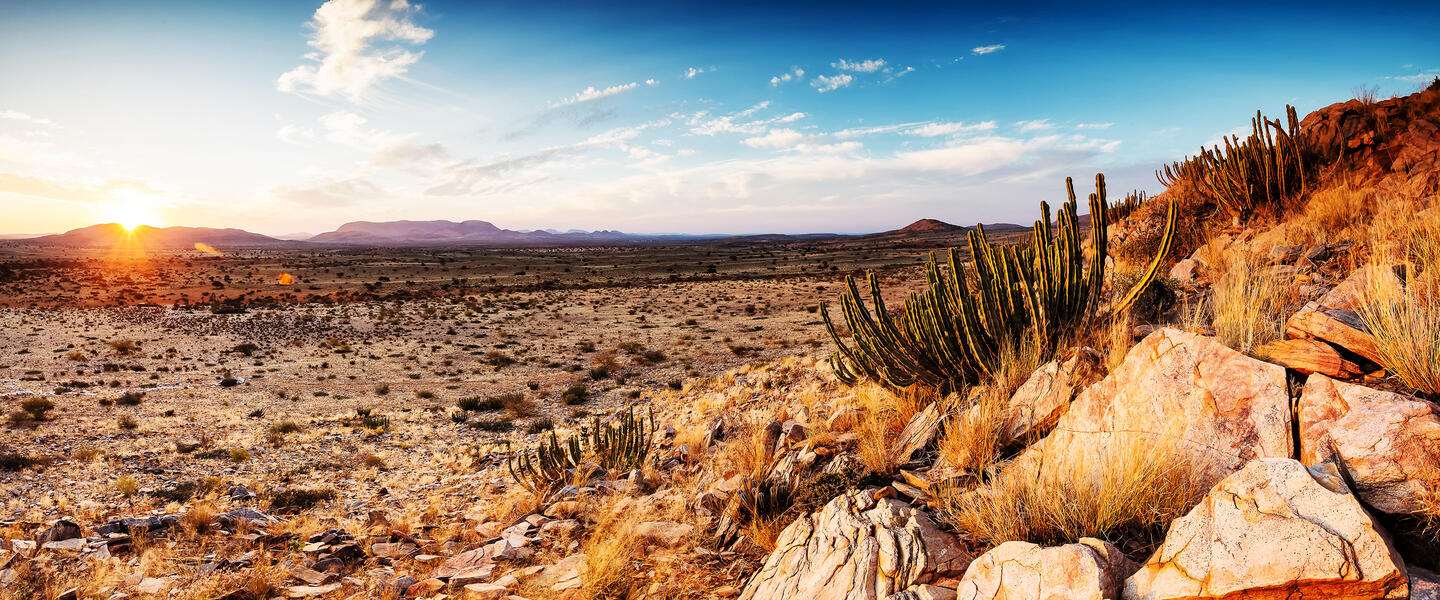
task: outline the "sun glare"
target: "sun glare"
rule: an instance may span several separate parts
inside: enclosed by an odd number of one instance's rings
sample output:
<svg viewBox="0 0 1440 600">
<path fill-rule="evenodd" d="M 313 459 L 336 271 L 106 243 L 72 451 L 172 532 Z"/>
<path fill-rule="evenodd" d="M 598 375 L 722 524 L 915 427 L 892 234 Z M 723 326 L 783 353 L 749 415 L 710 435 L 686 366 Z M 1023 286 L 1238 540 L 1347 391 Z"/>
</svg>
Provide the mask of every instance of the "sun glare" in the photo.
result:
<svg viewBox="0 0 1440 600">
<path fill-rule="evenodd" d="M 115 203 L 106 208 L 105 213 L 106 222 L 118 223 L 127 231 L 133 231 L 141 225 L 158 226 L 160 221 L 155 211 L 154 204 L 145 198 L 131 197 L 117 198 Z"/>
</svg>

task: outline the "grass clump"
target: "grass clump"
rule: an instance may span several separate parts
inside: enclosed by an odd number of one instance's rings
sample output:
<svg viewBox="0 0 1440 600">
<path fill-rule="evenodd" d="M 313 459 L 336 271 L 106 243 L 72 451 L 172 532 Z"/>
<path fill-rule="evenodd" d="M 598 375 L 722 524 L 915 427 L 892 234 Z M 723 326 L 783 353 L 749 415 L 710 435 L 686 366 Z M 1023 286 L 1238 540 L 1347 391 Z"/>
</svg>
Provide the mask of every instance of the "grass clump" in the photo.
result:
<svg viewBox="0 0 1440 600">
<path fill-rule="evenodd" d="M 1226 270 L 1214 284 L 1213 295 L 1209 304 L 1212 312 L 1212 324 L 1217 338 L 1226 345 L 1244 353 L 1251 354 L 1258 348 L 1283 337 L 1285 319 L 1299 307 L 1300 300 L 1293 290 L 1279 281 L 1276 275 L 1266 272 L 1259 260 L 1244 247 L 1234 247 L 1228 253 Z"/>
<path fill-rule="evenodd" d="M 269 507 L 276 512 L 287 513 L 292 513 L 310 509 L 322 503 L 332 501 L 336 496 L 335 490 L 328 488 L 306 489 L 296 488 L 274 492 L 269 501 Z"/>
<path fill-rule="evenodd" d="M 588 399 L 588 388 L 582 383 L 577 383 L 563 390 L 561 400 L 564 405 L 571 406 L 582 404 Z"/>
<path fill-rule="evenodd" d="M 49 399 L 41 397 L 31 397 L 21 402 L 21 409 L 36 421 L 44 421 L 48 412 L 54 408 L 54 404 Z"/>
<path fill-rule="evenodd" d="M 1357 311 L 1373 337 L 1383 367 L 1410 388 L 1435 399 L 1440 397 L 1440 333 L 1440 221 L 1431 220 L 1417 227 L 1393 248 L 1378 250 L 1373 259 Z M 1393 278 L 1382 276 L 1393 261 L 1402 265 L 1407 281 L 1398 285 Z"/>
</svg>

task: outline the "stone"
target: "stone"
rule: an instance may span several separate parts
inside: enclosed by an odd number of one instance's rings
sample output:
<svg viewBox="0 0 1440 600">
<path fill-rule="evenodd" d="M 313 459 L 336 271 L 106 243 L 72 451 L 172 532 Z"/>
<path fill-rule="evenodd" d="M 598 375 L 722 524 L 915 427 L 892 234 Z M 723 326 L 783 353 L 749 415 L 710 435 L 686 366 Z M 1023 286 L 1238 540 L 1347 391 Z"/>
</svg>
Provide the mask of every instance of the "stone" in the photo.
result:
<svg viewBox="0 0 1440 600">
<path fill-rule="evenodd" d="M 1307 379 L 1298 404 L 1299 416 L 1300 460 L 1307 465 L 1335 459 L 1354 485 L 1356 494 L 1369 505 L 1383 512 L 1395 514 L 1413 514 L 1440 501 L 1440 421 L 1435 406 L 1427 402 L 1393 393 L 1338 381 L 1316 374 Z"/>
<path fill-rule="evenodd" d="M 447 560 L 434 570 L 430 576 L 434 578 L 446 579 L 462 571 L 473 568 L 485 566 L 494 562 L 487 556 L 485 547 L 480 547 L 462 553 Z"/>
<path fill-rule="evenodd" d="M 962 578 L 955 597 L 959 600 L 985 600 L 1002 597 L 1011 600 L 1044 600 L 1048 599 L 1097 600 L 1117 598 L 1126 578 L 1137 566 L 1111 544 L 1094 538 L 1083 538 L 1077 543 L 1054 547 L 1042 547 L 1032 543 L 1017 541 L 1005 542 L 973 561 Z"/>
<path fill-rule="evenodd" d="M 551 504 L 544 512 L 545 516 L 557 519 L 566 519 L 576 516 L 581 511 L 581 504 L 577 501 L 561 501 Z"/>
<path fill-rule="evenodd" d="M 556 591 L 562 591 L 579 588 L 582 584 L 581 570 L 586 563 L 587 555 L 583 553 L 578 553 L 567 557 L 554 564 L 541 567 L 533 576 L 526 580 L 527 584 Z"/>
<path fill-rule="evenodd" d="M 503 586 L 486 583 L 473 583 L 463 587 L 465 594 L 465 598 L 476 600 L 503 600 L 508 594 L 508 589 Z"/>
<path fill-rule="evenodd" d="M 927 584 L 920 584 L 903 592 L 889 596 L 886 600 L 955 600 L 957 597 L 957 590 L 951 588 Z"/>
<path fill-rule="evenodd" d="M 915 414 L 898 435 L 892 445 L 891 454 L 896 464 L 904 464 L 908 462 L 913 454 L 928 445 L 935 437 L 938 431 L 942 416 L 939 411 L 938 403 L 932 403 L 924 409 Z"/>
<path fill-rule="evenodd" d="M 1331 462 L 1308 469 L 1299 462 L 1285 457 L 1254 460 L 1213 487 L 1199 505 L 1170 525 L 1164 543 L 1125 584 L 1123 598 L 1153 600 L 1216 598 L 1243 598 L 1257 600 L 1321 597 L 1335 599 L 1404 599 L 1409 592 L 1405 567 L 1384 534 L 1351 493 Z"/>
<path fill-rule="evenodd" d="M 1276 246 L 1271 248 L 1269 255 L 1270 264 L 1289 264 L 1294 262 L 1304 254 L 1304 247 L 1300 246 Z"/>
<path fill-rule="evenodd" d="M 170 580 L 163 578 L 152 578 L 146 577 L 134 586 L 134 590 L 143 594 L 158 594 L 168 586 Z"/>
<path fill-rule="evenodd" d="M 1319 309 L 1298 312 L 1287 321 L 1287 335 L 1297 338 L 1314 338 L 1322 340 L 1376 363 L 1381 362 L 1382 358 L 1373 338 L 1367 331 L 1363 322 L 1355 311 L 1344 309 Z"/>
<path fill-rule="evenodd" d="M 17 539 L 10 540 L 11 551 L 20 556 L 32 556 L 38 546 L 34 541 Z"/>
<path fill-rule="evenodd" d="M 494 578 L 494 574 L 497 567 L 493 563 L 476 567 L 468 568 L 456 573 L 448 579 L 451 586 L 465 586 L 471 584 L 489 582 Z"/>
<path fill-rule="evenodd" d="M 1176 444 L 1192 462 L 1200 485 L 1207 488 L 1255 458 L 1293 456 L 1291 403 L 1284 368 L 1245 356 L 1211 338 L 1166 327 L 1157 330 L 1135 345 L 1120 364 L 1101 381 L 1080 393 L 1048 436 L 1024 451 L 1008 468 L 1034 468 L 1041 460 L 1064 470 L 1063 460 L 1078 465 L 1103 465 L 1112 443 L 1147 437 Z"/>
<path fill-rule="evenodd" d="M 1286 339 L 1269 343 L 1257 349 L 1255 354 L 1271 362 L 1276 363 L 1304 374 L 1320 373 L 1333 377 L 1347 379 L 1363 374 L 1361 369 L 1357 364 L 1345 359 L 1332 345 L 1313 339 Z"/>
<path fill-rule="evenodd" d="M 895 499 L 874 499 L 871 491 L 858 490 L 837 496 L 816 513 L 796 519 L 780 533 L 774 550 L 740 595 L 741 600 L 763 600 L 777 598 L 803 598 L 807 600 L 876 600 L 885 598 L 937 577 L 961 573 L 972 559 L 954 536 L 939 529 L 926 513 Z"/>
<path fill-rule="evenodd" d="M 409 598 L 428 597 L 436 594 L 445 588 L 445 583 L 439 579 L 432 578 L 419 581 L 407 588 L 405 592 L 405 597 Z"/>
<path fill-rule="evenodd" d="M 323 585 L 334 581 L 336 578 L 334 574 L 321 572 L 304 566 L 291 563 L 287 564 L 283 567 L 287 574 L 296 579 L 313 586 Z"/>
<path fill-rule="evenodd" d="M 65 518 L 61 518 L 52 523 L 47 529 L 36 537 L 35 541 L 43 547 L 48 543 L 53 542 L 59 542 L 79 538 L 83 538 L 83 531 L 81 527 L 71 519 Z"/>
<path fill-rule="evenodd" d="M 541 526 L 539 530 L 541 535 L 553 538 L 568 537 L 581 527 L 579 521 L 572 519 L 562 519 L 550 521 Z"/>
<path fill-rule="evenodd" d="M 655 544 L 668 548 L 673 548 L 680 545 L 688 538 L 694 534 L 694 526 L 688 524 L 671 521 L 652 521 L 642 523 L 637 526 L 635 532 L 640 538 Z"/>
<path fill-rule="evenodd" d="M 418 552 L 418 547 L 413 544 L 399 542 L 401 543 L 380 543 L 372 544 L 371 549 L 372 556 L 387 558 L 402 558 Z"/>
<path fill-rule="evenodd" d="M 73 538 L 60 541 L 54 541 L 46 542 L 42 545 L 42 549 L 55 551 L 78 552 L 86 548 L 86 542 L 84 538 Z"/>
<path fill-rule="evenodd" d="M 1179 261 L 1170 269 L 1169 274 L 1170 278 L 1186 285 L 1194 285 L 1204 280 L 1207 272 L 1206 266 L 1200 261 L 1194 258 L 1187 258 Z"/>
<path fill-rule="evenodd" d="M 1105 371 L 1100 354 L 1092 348 L 1083 347 L 1077 349 L 1064 359 L 1049 362 L 1037 369 L 1012 395 L 1008 403 L 1006 421 L 1003 436 L 1007 443 L 1023 440 L 1048 433 L 1055 425 L 1078 393 L 1103 378 Z"/>
<path fill-rule="evenodd" d="M 321 586 L 292 586 L 287 589 L 287 597 L 292 598 L 297 598 L 320 597 L 331 593 L 341 588 L 343 584 L 337 583 L 332 583 Z"/>
<path fill-rule="evenodd" d="M 1425 569 L 1411 565 L 1406 568 L 1409 579 L 1410 595 L 1410 600 L 1440 600 L 1440 575 Z"/>
</svg>

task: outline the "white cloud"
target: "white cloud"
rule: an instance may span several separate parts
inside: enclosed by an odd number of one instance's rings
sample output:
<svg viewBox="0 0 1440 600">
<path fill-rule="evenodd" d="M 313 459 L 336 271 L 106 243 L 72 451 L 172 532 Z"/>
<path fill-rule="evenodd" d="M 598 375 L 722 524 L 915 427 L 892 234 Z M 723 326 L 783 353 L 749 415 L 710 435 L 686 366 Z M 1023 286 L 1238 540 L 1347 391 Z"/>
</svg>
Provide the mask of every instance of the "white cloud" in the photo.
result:
<svg viewBox="0 0 1440 600">
<path fill-rule="evenodd" d="M 885 59 L 869 59 L 861 61 L 849 61 L 845 59 L 840 59 L 836 62 L 831 63 L 833 67 L 841 70 L 865 73 L 870 73 L 878 71 L 886 65 Z"/>
<path fill-rule="evenodd" d="M 6 109 L 8 110 L 0 110 L 0 119 L 7 119 L 24 121 L 46 126 L 55 126 L 54 122 L 48 119 L 35 117 L 22 112 Z"/>
<path fill-rule="evenodd" d="M 285 124 L 278 129 L 275 133 L 276 137 L 282 141 L 290 144 L 301 145 L 315 139 L 315 133 L 313 129 L 292 124 Z"/>
<path fill-rule="evenodd" d="M 993 45 L 979 46 L 972 49 L 972 53 L 975 55 L 984 55 L 997 52 L 1006 48 L 1006 45 L 1002 44 L 995 44 Z"/>
<path fill-rule="evenodd" d="M 812 86 L 816 88 L 818 92 L 823 93 L 845 87 L 851 84 L 854 78 L 848 74 L 841 74 L 833 76 L 819 75 L 812 82 Z"/>
<path fill-rule="evenodd" d="M 1053 126 L 1048 121 L 1048 119 L 1040 119 L 1036 120 L 1031 120 L 1019 121 L 1015 123 L 1021 133 L 1027 133 L 1051 129 Z"/>
<path fill-rule="evenodd" d="M 597 99 L 616 95 L 635 88 L 640 84 L 636 82 L 630 82 L 625 84 L 620 84 L 600 89 L 590 86 L 572 96 L 568 97 L 556 102 L 552 102 L 550 106 L 555 107 L 568 105 L 585 102 Z M 654 85 L 649 82 L 654 80 L 647 80 L 647 85 Z"/>
<path fill-rule="evenodd" d="M 728 115 L 715 117 L 704 111 L 693 114 L 686 121 L 692 134 L 710 136 L 722 133 L 736 133 L 754 136 L 761 134 L 772 124 L 791 123 L 807 117 L 806 113 L 798 112 L 779 117 L 746 121 L 760 111 L 765 109 L 770 105 L 770 101 L 763 101 L 745 110 Z"/>
<path fill-rule="evenodd" d="M 1105 123 L 1081 123 L 1076 125 L 1076 129 L 1083 130 L 1102 130 L 1107 129 L 1113 126 L 1114 122 L 1107 122 Z"/>
<path fill-rule="evenodd" d="M 1386 77 L 1389 79 L 1413 83 L 1428 83 L 1440 76 L 1440 69 L 1431 69 L 1431 70 L 1419 72 L 1413 75 L 1393 76 Z"/>
<path fill-rule="evenodd" d="M 311 93 L 323 96 L 343 96 L 353 102 L 359 102 L 371 88 L 385 80 L 400 77 L 423 56 L 423 52 L 412 52 L 401 44 L 417 45 L 425 43 L 433 36 L 434 31 L 416 25 L 410 17 L 419 9 L 402 0 L 329 0 L 316 10 L 308 25 L 313 31 L 307 44 L 316 50 L 306 54 L 305 58 L 317 64 L 300 65 L 280 76 L 275 85 L 282 92 Z M 380 44 L 380 42 L 398 42 L 394 44 Z"/>
<path fill-rule="evenodd" d="M 645 85 L 650 86 L 656 85 L 660 82 L 656 79 L 653 78 L 645 80 Z"/>
<path fill-rule="evenodd" d="M 795 67 L 793 70 L 771 78 L 769 83 L 773 86 L 777 86 L 782 83 L 786 83 L 794 80 L 798 80 L 804 76 L 805 71 L 799 67 Z"/>
<path fill-rule="evenodd" d="M 993 121 L 987 121 L 979 123 L 967 124 L 960 122 L 933 122 L 922 125 L 907 132 L 912 135 L 924 137 L 934 137 L 992 130 L 998 125 Z"/>
<path fill-rule="evenodd" d="M 716 69 L 713 66 L 708 68 L 698 67 L 691 67 L 682 75 L 687 79 L 692 79 L 696 76 L 708 72 L 712 72 Z"/>
<path fill-rule="evenodd" d="M 780 149 L 794 146 L 804 141 L 805 135 L 791 129 L 783 128 L 781 129 L 772 129 L 764 136 L 748 138 L 743 141 L 744 144 L 753 148 L 767 149 Z"/>
</svg>

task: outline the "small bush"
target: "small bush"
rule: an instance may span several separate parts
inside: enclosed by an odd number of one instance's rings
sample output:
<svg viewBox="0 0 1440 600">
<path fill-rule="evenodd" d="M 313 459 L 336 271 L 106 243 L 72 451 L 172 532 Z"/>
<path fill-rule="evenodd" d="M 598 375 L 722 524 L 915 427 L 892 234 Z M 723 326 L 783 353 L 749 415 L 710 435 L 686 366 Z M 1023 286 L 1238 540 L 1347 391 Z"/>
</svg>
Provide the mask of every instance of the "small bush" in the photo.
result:
<svg viewBox="0 0 1440 600">
<path fill-rule="evenodd" d="M 138 349 L 138 345 L 135 341 L 127 339 L 108 341 L 108 345 L 116 354 L 123 355 L 129 355 L 133 353 Z"/>
<path fill-rule="evenodd" d="M 387 396 L 391 390 L 389 384 L 379 384 L 374 389 L 375 394 L 379 396 Z"/>
<path fill-rule="evenodd" d="M 285 435 L 302 431 L 303 427 L 294 421 L 286 420 L 272 425 L 270 429 L 271 432 L 276 434 Z"/>
<path fill-rule="evenodd" d="M 124 497 L 129 498 L 134 496 L 139 491 L 139 485 L 137 481 L 134 477 L 121 475 L 113 483 L 113 487 L 117 493 Z"/>
<path fill-rule="evenodd" d="M 292 513 L 310 509 L 322 503 L 333 500 L 336 495 L 334 489 L 323 488 L 319 489 L 292 489 L 280 491 L 273 494 L 269 501 L 269 505 L 272 510 L 283 513 Z"/>
<path fill-rule="evenodd" d="M 547 417 L 534 420 L 526 427 L 526 433 L 531 434 L 537 434 L 554 429 L 554 421 Z"/>
<path fill-rule="evenodd" d="M 54 408 L 54 404 L 49 399 L 41 397 L 31 397 L 21 402 L 21 409 L 30 415 L 34 420 L 41 421 L 45 420 L 46 414 Z"/>
<path fill-rule="evenodd" d="M 5 452 L 0 454 L 0 471 L 17 471 L 28 468 L 36 464 L 35 460 L 29 457 L 16 453 Z"/>
<path fill-rule="evenodd" d="M 123 415 L 118 419 L 117 423 L 120 428 L 124 430 L 134 430 L 138 428 L 138 423 L 134 418 L 129 415 Z"/>
<path fill-rule="evenodd" d="M 231 448 L 228 453 L 228 457 L 231 462 L 240 463 L 250 460 L 251 456 L 247 449 L 240 448 Z"/>
<path fill-rule="evenodd" d="M 123 406 L 136 406 L 141 404 L 145 393 L 137 391 L 131 391 L 123 394 L 115 399 L 115 404 Z"/>
<path fill-rule="evenodd" d="M 479 420 L 471 422 L 470 426 L 478 430 L 492 432 L 507 432 L 513 430 L 514 426 L 513 422 L 503 419 L 488 419 L 486 420 Z"/>
<path fill-rule="evenodd" d="M 588 390 L 586 386 L 582 383 L 577 383 L 562 391 L 561 400 L 564 405 L 571 406 L 581 404 L 587 400 Z"/>
<path fill-rule="evenodd" d="M 414 392 L 416 399 L 432 399 L 436 396 L 432 391 L 426 390 L 418 390 Z"/>
</svg>

